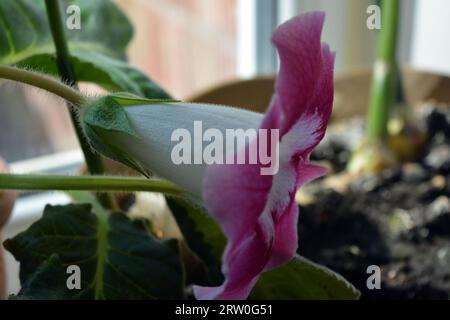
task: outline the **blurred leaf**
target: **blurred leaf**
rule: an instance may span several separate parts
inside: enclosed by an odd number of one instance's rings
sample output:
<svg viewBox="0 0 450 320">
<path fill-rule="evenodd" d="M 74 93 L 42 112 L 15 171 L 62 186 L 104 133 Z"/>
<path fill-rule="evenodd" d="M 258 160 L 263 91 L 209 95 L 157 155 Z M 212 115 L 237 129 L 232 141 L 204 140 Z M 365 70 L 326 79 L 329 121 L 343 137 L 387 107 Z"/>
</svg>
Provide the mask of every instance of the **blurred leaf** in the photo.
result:
<svg viewBox="0 0 450 320">
<path fill-rule="evenodd" d="M 349 299 L 353 300 L 359 298 L 359 291 L 340 275 L 325 267 L 317 264 L 301 256 L 297 255 L 291 262 L 281 267 L 262 274 L 251 294 L 249 299 Z M 214 285 L 220 284 L 223 279 L 217 276 L 220 272 L 219 265 L 226 243 L 226 239 L 218 226 L 208 215 L 204 208 L 186 199 L 169 197 L 167 201 L 189 246 L 205 263 L 211 272 Z"/>
<path fill-rule="evenodd" d="M 204 262 L 210 273 L 210 279 L 215 284 L 223 280 L 220 270 L 221 257 L 226 244 L 226 239 L 217 223 L 211 218 L 203 207 L 185 198 L 165 197 L 168 205 L 173 214 L 186 242 L 191 250 Z"/>
<path fill-rule="evenodd" d="M 124 133 L 122 134 L 133 136 L 139 139 L 139 136 L 131 124 L 123 107 L 111 96 L 103 96 L 89 105 L 83 115 L 83 123 L 88 126 L 93 130 L 100 129 L 106 131 Z"/>
<path fill-rule="evenodd" d="M 297 255 L 291 262 L 281 267 L 265 273 L 261 277 L 258 281 L 251 294 L 249 299 L 287 299 L 310 300 L 354 300 L 359 298 L 360 294 L 358 290 L 340 275 L 325 267 L 317 264 L 303 257 Z"/>
<path fill-rule="evenodd" d="M 2 27 L 0 31 L 0 55 L 1 63 L 12 64 L 39 54 L 50 54 L 54 52 L 54 46 L 48 22 L 44 1 L 28 0 L 1 0 L 0 5 L 0 23 Z M 81 28 L 71 30 L 66 27 L 65 31 L 69 46 L 71 50 L 90 50 L 121 59 L 125 57 L 125 49 L 133 34 L 133 29 L 127 18 L 111 0 L 61 0 L 63 22 L 68 16 L 64 12 L 68 6 L 75 5 L 80 8 L 81 18 Z"/>
<path fill-rule="evenodd" d="M 162 88 L 152 81 L 142 72 L 123 61 L 115 59 L 103 54 L 92 51 L 73 49 L 71 52 L 71 59 L 76 75 L 78 81 L 90 82 L 98 85 L 109 91 L 121 91 L 130 92 L 142 97 L 150 99 L 169 99 L 170 97 Z M 17 63 L 17 67 L 29 68 L 57 76 L 56 58 L 51 54 L 40 54 L 21 61 Z"/>
<path fill-rule="evenodd" d="M 93 192 L 87 191 L 83 191 L 72 190 L 68 191 L 63 192 L 68 195 L 72 200 L 74 203 L 78 204 L 89 203 L 92 207 L 91 211 L 94 212 L 98 212 L 102 214 L 103 215 L 107 214 L 107 212 L 94 194 Z"/>
<path fill-rule="evenodd" d="M 76 5 L 80 7 L 81 17 L 81 29 L 65 30 L 77 80 L 95 83 L 110 91 L 126 91 L 150 98 L 168 98 L 167 94 L 144 74 L 125 62 L 125 51 L 133 33 L 132 27 L 124 14 L 110 0 L 62 0 L 62 6 L 63 10 L 70 5 Z M 0 64 L 15 64 L 20 67 L 25 67 L 50 74 L 57 75 L 56 59 L 54 55 L 55 51 L 46 15 L 44 1 L 28 0 L 1 0 L 0 5 Z"/>
<path fill-rule="evenodd" d="M 18 294 L 10 296 L 9 299 L 29 299 L 52 300 L 70 299 L 71 297 L 72 291 L 68 290 L 66 286 L 60 285 L 66 283 L 67 279 L 67 275 L 63 266 L 57 254 L 53 254 L 46 260 L 41 263 L 36 270 L 26 281 L 22 286 Z"/>
<path fill-rule="evenodd" d="M 184 275 L 179 255 L 177 242 L 173 240 L 163 242 L 153 239 L 148 232 L 147 225 L 143 220 L 130 220 L 122 213 L 113 213 L 109 214 L 102 210 L 93 213 L 89 204 L 77 205 L 72 204 L 64 206 L 47 206 L 41 219 L 32 225 L 29 229 L 13 238 L 5 241 L 4 245 L 20 263 L 20 277 L 22 288 L 18 296 L 36 299 L 58 298 L 83 299 L 178 299 L 183 298 Z M 67 275 L 66 268 L 70 265 L 78 265 L 81 270 L 81 290 L 68 290 L 66 286 Z"/>
<path fill-rule="evenodd" d="M 158 98 L 154 99 L 141 97 L 131 93 L 127 92 L 113 92 L 115 93 L 109 95 L 109 97 L 111 97 L 119 104 L 123 107 L 132 106 L 140 104 L 143 105 L 147 105 L 163 103 L 167 103 L 180 102 L 179 100 L 175 100 L 170 98 L 168 99 L 164 99 Z"/>
</svg>

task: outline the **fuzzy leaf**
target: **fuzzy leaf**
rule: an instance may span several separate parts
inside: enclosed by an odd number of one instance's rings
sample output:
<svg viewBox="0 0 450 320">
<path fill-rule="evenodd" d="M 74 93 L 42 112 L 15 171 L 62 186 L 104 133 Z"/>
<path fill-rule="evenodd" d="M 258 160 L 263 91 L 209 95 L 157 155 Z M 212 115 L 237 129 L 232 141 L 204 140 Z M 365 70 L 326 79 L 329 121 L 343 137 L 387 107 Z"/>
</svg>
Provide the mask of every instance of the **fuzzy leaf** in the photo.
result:
<svg viewBox="0 0 450 320">
<path fill-rule="evenodd" d="M 64 13 L 70 5 L 79 6 L 81 16 L 80 29 L 65 29 L 68 44 L 71 50 L 91 50 L 95 52 L 101 52 L 106 55 L 120 59 L 125 58 L 125 49 L 133 34 L 133 29 L 129 21 L 119 8 L 110 0 L 62 0 L 61 4 L 63 21 L 70 17 Z M 0 62 L 7 64 L 13 64 L 40 54 L 54 54 L 54 47 L 46 12 L 44 1 L 26 0 L 1 0 L 0 5 L 0 23 L 2 27 L 0 31 L 0 39 L 6 40 L 0 42 Z"/>
<path fill-rule="evenodd" d="M 68 5 L 75 5 L 80 8 L 81 18 L 81 29 L 65 29 L 73 65 L 77 80 L 95 83 L 111 91 L 126 91 L 149 98 L 169 98 L 168 94 L 143 73 L 125 62 L 125 50 L 132 37 L 133 29 L 127 18 L 117 6 L 110 0 L 63 0 L 61 4 L 64 23 L 69 16 L 64 13 Z M 44 1 L 28 0 L 1 0 L 0 5 L 0 64 L 15 64 L 19 67 L 25 67 L 54 75 L 58 75 L 55 57 L 55 50 L 47 19 Z"/>
<path fill-rule="evenodd" d="M 99 99 L 89 105 L 83 115 L 83 122 L 94 130 L 98 129 L 120 132 L 140 138 L 132 127 L 129 121 L 126 113 L 121 105 L 113 98 L 108 96 Z"/>
<path fill-rule="evenodd" d="M 360 294 L 357 289 L 340 275 L 325 267 L 317 264 L 301 256 L 297 255 L 291 262 L 281 267 L 265 273 L 261 276 L 251 294 L 249 299 L 300 299 L 304 300 L 311 299 L 315 300 L 324 299 L 347 299 L 351 300 L 358 299 Z M 219 273 L 217 264 L 220 260 L 226 244 L 226 239 L 218 226 L 207 214 L 203 208 L 186 199 L 172 197 L 167 199 L 168 204 L 190 248 L 205 262 L 211 273 L 210 277 L 216 286 L 218 281 L 223 280 Z"/>
<path fill-rule="evenodd" d="M 291 262 L 281 267 L 265 273 L 261 276 L 251 294 L 249 299 L 300 299 L 304 300 L 311 299 L 315 300 L 324 299 L 358 299 L 359 291 L 340 275 L 325 267 L 317 264 L 301 256 L 297 255 Z M 222 279 L 217 263 L 219 263 L 226 244 L 226 239 L 218 226 L 207 214 L 203 208 L 186 199 L 170 197 L 166 199 L 189 246 L 206 264 L 210 272 L 210 284 L 218 285 Z"/>
<path fill-rule="evenodd" d="M 67 289 L 67 287 L 62 285 L 67 282 L 67 275 L 64 267 L 57 254 L 52 254 L 48 259 L 43 261 L 33 273 L 28 277 L 17 295 L 13 295 L 8 298 L 13 299 L 26 299 L 55 300 L 70 299 L 72 291 Z"/>
<path fill-rule="evenodd" d="M 139 105 L 146 104 L 150 109 L 152 104 L 173 102 L 176 100 L 164 99 L 153 99 L 143 98 L 127 92 L 120 92 L 99 98 L 85 106 L 81 119 L 85 135 L 89 139 L 91 146 L 104 155 L 108 157 L 124 164 L 136 170 L 146 176 L 150 176 L 150 172 L 135 159 L 128 155 L 124 148 L 120 144 L 114 143 L 111 133 L 120 133 L 132 136 L 138 139 L 142 138 L 137 133 L 129 120 L 124 108 L 135 105 Z"/>
<path fill-rule="evenodd" d="M 110 97 L 111 97 L 119 104 L 124 107 L 136 105 L 149 104 L 149 105 L 159 103 L 165 103 L 178 102 L 180 101 L 169 98 L 162 99 L 160 98 L 144 98 L 133 94 L 128 92 L 116 92 L 110 95 Z"/>
<path fill-rule="evenodd" d="M 221 256 L 226 244 L 226 239 L 219 227 L 208 215 L 205 209 L 187 198 L 173 197 L 166 197 L 167 203 L 190 249 L 202 260 L 206 267 L 208 272 L 207 278 L 210 284 L 219 284 L 223 279 L 220 269 Z"/>
<path fill-rule="evenodd" d="M 290 263 L 268 272 L 262 274 L 251 294 L 249 299 L 287 299 L 310 300 L 354 300 L 359 298 L 360 292 L 351 284 L 341 276 L 333 271 L 323 266 L 317 264 L 303 257 L 297 255 Z"/>
<path fill-rule="evenodd" d="M 26 298 L 41 299 L 55 298 L 66 299 L 175 299 L 183 298 L 183 287 L 184 279 L 183 270 L 179 255 L 177 242 L 173 240 L 162 242 L 151 237 L 146 222 L 139 220 L 131 220 L 121 213 L 108 213 L 98 209 L 93 213 L 89 204 L 76 205 L 72 204 L 64 206 L 47 206 L 41 219 L 32 225 L 29 229 L 13 238 L 5 241 L 4 245 L 20 263 L 20 277 L 22 288 L 19 294 Z M 68 290 L 66 283 L 66 268 L 70 265 L 78 265 L 81 270 L 81 290 Z"/>
</svg>

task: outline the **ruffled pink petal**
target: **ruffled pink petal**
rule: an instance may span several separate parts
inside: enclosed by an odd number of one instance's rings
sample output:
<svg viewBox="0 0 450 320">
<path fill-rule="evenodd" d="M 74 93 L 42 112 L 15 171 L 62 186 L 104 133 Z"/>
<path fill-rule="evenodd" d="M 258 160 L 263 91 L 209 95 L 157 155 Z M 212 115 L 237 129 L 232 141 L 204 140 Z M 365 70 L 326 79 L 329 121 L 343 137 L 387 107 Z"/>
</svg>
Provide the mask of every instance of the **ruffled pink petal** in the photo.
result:
<svg viewBox="0 0 450 320">
<path fill-rule="evenodd" d="M 289 262 L 296 253 L 298 245 L 297 223 L 299 214 L 297 205 L 295 201 L 295 193 L 289 193 L 289 204 L 285 211 L 281 216 L 276 225 L 273 248 L 272 249 L 271 256 L 264 270 L 264 271 L 268 271 L 288 262 Z M 326 174 L 326 168 L 317 165 L 301 162 L 297 167 L 297 176 L 296 189 L 306 183 Z"/>
<path fill-rule="evenodd" d="M 284 135 L 301 115 L 305 116 L 315 112 L 319 109 L 326 118 L 332 110 L 329 104 L 330 95 L 323 95 L 323 91 L 332 88 L 334 56 L 330 54 L 328 47 L 321 44 L 320 37 L 324 19 L 324 14 L 319 11 L 298 16 L 281 25 L 273 34 L 272 40 L 280 56 L 280 70 L 277 78 L 276 89 L 285 118 L 281 130 Z"/>
<path fill-rule="evenodd" d="M 220 287 L 194 287 L 194 294 L 199 299 L 245 299 L 248 295 L 262 272 L 267 271 L 287 262 L 294 256 L 297 249 L 297 230 L 298 208 L 294 199 L 296 191 L 301 185 L 324 174 L 325 170 L 308 162 L 310 153 L 323 137 L 331 111 L 333 96 L 333 72 L 334 56 L 327 47 L 319 42 L 324 16 L 320 13 L 308 13 L 295 18 L 280 26 L 274 33 L 272 39 L 279 52 L 281 64 L 276 86 L 276 91 L 268 111 L 261 125 L 265 129 L 280 129 L 281 133 L 279 145 L 279 171 L 274 175 L 261 175 L 261 165 L 215 165 L 208 167 L 204 180 L 203 197 L 205 204 L 212 216 L 220 225 L 228 240 L 228 244 L 223 256 L 222 270 L 226 279 Z M 257 138 L 250 143 L 258 143 Z M 250 146 L 241 151 L 247 152 Z"/>
</svg>

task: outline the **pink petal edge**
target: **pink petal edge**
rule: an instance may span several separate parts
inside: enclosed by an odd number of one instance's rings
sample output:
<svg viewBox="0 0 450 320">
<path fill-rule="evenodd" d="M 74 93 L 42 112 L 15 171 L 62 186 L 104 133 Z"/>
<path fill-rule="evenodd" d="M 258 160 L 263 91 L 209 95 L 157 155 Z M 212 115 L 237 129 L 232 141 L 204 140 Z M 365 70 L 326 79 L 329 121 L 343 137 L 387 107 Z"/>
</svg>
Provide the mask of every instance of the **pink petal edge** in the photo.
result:
<svg viewBox="0 0 450 320">
<path fill-rule="evenodd" d="M 223 256 L 222 271 L 227 279 L 219 287 L 206 287 L 194 286 L 194 293 L 197 299 L 243 299 L 247 298 L 262 272 L 270 270 L 290 261 L 297 251 L 297 230 L 298 208 L 295 202 L 295 194 L 299 186 L 324 174 L 326 169 L 308 162 L 310 153 L 323 137 L 331 112 L 333 97 L 333 75 L 334 57 L 327 45 L 321 44 L 320 37 L 324 20 L 324 13 L 313 12 L 298 16 L 281 25 L 273 34 L 272 40 L 279 53 L 281 62 L 280 69 L 276 84 L 275 93 L 268 111 L 260 128 L 279 128 L 281 134 L 279 146 L 279 170 L 275 176 L 265 176 L 260 174 L 261 165 L 215 165 L 208 167 L 204 180 L 203 197 L 205 204 L 212 216 L 220 225 L 228 240 L 228 244 Z"/>
</svg>

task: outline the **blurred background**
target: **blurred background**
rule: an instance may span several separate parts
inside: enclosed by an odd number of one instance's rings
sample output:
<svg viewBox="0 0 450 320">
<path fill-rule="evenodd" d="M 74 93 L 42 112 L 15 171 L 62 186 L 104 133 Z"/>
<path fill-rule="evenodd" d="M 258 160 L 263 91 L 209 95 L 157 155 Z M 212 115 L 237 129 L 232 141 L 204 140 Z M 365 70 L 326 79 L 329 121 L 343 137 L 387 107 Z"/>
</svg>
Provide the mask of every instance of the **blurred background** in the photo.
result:
<svg viewBox="0 0 450 320">
<path fill-rule="evenodd" d="M 128 52 L 129 61 L 142 70 L 177 99 L 188 100 L 212 88 L 237 79 L 248 79 L 275 74 L 278 66 L 276 54 L 269 41 L 272 32 L 277 25 L 299 13 L 315 10 L 326 11 L 326 17 L 323 38 L 336 53 L 336 75 L 370 67 L 374 61 L 377 30 L 370 30 L 366 23 L 369 16 L 367 9 L 370 5 L 377 5 L 378 1 L 360 0 L 114 0 L 123 9 L 134 26 L 135 33 Z M 13 172 L 75 173 L 82 161 L 82 156 L 75 137 L 67 110 L 60 107 L 61 101 L 36 90 L 9 83 L 0 87 L 0 100 L 4 106 L 0 116 L 0 155 L 10 163 Z M 450 18 L 450 0 L 402 0 L 401 5 L 401 15 L 398 60 L 404 65 L 439 75 L 450 76 Z M 5 237 L 11 236 L 22 230 L 41 214 L 43 205 L 47 203 L 61 203 L 69 200 L 58 194 L 54 194 L 17 202 L 12 222 L 6 231 Z M 9 272 L 17 273 L 17 264 L 9 254 L 7 259 Z M 9 279 L 9 290 L 14 293 L 19 285 L 17 276 Z M 88 85 L 82 85 L 82 89 L 91 92 L 99 89 Z"/>
<path fill-rule="evenodd" d="M 374 48 L 377 31 L 368 29 L 366 25 L 368 6 L 378 2 L 364 0 L 138 0 L 116 0 L 117 4 L 125 11 L 135 28 L 135 35 L 128 52 L 130 62 L 140 68 L 178 99 L 187 99 L 207 89 L 228 81 L 276 73 L 277 66 L 276 54 L 269 41 L 272 30 L 280 23 L 299 13 L 312 10 L 322 10 L 327 14 L 323 38 L 337 52 L 336 74 L 369 65 L 374 61 Z M 0 98 L 12 106 L 3 110 L 0 119 L 0 155 L 10 162 L 16 162 L 65 151 L 78 149 L 74 134 L 66 128 L 71 125 L 66 111 L 58 106 L 60 102 L 33 89 L 18 88 L 14 84 L 0 87 Z M 402 9 L 399 50 L 399 61 L 421 70 L 429 70 L 446 75 L 450 75 L 450 64 L 446 61 L 450 55 L 449 29 L 450 21 L 445 18 L 445 13 L 450 11 L 450 0 L 408 0 L 401 3 Z M 50 159 L 46 158 L 42 163 L 50 165 Z M 73 153 L 67 159 L 77 157 L 78 153 Z M 16 117 L 22 117 L 21 121 L 15 121 Z M 65 159 L 60 157 L 58 163 Z"/>
</svg>

